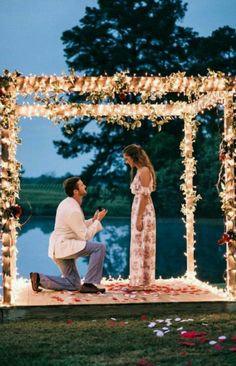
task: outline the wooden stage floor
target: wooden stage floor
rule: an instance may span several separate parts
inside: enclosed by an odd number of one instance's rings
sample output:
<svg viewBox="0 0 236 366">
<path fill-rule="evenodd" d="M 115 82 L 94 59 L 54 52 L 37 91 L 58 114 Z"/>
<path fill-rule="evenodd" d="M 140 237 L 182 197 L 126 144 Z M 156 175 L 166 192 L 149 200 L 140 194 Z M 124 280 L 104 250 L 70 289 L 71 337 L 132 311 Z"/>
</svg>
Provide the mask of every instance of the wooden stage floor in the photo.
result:
<svg viewBox="0 0 236 366">
<path fill-rule="evenodd" d="M 101 286 L 106 287 L 106 294 L 82 294 L 78 292 L 64 291 L 48 291 L 44 290 L 38 293 L 33 292 L 29 280 L 23 279 L 17 279 L 14 287 L 13 300 L 11 305 L 0 303 L 0 323 L 9 321 L 49 319 L 55 321 L 69 319 L 75 319 L 88 320 L 101 318 L 106 319 L 110 317 L 119 317 L 124 318 L 141 316 L 143 314 L 179 314 L 179 313 L 192 315 L 198 313 L 211 313 L 236 312 L 236 299 L 223 290 L 197 280 L 192 280 L 183 278 L 163 280 L 163 279 L 156 280 L 154 285 L 147 291 L 130 291 L 128 283 L 128 280 L 103 280 Z"/>
<path fill-rule="evenodd" d="M 149 289 L 144 291 L 130 291 L 128 284 L 128 280 L 103 280 L 101 286 L 106 288 L 106 294 L 82 294 L 78 292 L 66 291 L 52 291 L 44 290 L 38 293 L 33 292 L 29 281 L 24 279 L 17 279 L 14 294 L 14 306 L 35 306 L 68 305 L 91 305 L 114 304 L 161 303 L 170 303 L 187 302 L 191 303 L 198 302 L 235 302 L 236 300 L 222 289 L 207 284 L 195 279 L 191 280 L 183 278 L 163 280 L 163 279 L 156 280 L 155 284 Z"/>
</svg>

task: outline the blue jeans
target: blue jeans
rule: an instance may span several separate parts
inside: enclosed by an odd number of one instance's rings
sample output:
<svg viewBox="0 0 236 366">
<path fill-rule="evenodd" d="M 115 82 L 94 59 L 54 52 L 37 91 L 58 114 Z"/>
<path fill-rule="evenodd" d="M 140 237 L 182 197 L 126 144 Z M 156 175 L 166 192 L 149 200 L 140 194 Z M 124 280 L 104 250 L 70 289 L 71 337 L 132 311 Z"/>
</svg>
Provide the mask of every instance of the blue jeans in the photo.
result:
<svg viewBox="0 0 236 366">
<path fill-rule="evenodd" d="M 104 243 L 89 241 L 87 241 L 84 249 L 77 253 L 69 257 L 64 258 L 60 259 L 56 258 L 53 259 L 60 269 L 63 277 L 45 275 L 39 272 L 40 280 L 40 286 L 43 288 L 53 290 L 63 290 L 76 291 L 80 290 L 81 285 L 81 281 L 79 273 L 76 266 L 76 262 L 77 258 L 85 256 L 90 256 L 89 260 L 88 269 L 85 278 L 84 283 L 91 283 L 98 284 L 101 282 L 103 269 L 103 264 L 105 255 L 106 247 Z"/>
</svg>

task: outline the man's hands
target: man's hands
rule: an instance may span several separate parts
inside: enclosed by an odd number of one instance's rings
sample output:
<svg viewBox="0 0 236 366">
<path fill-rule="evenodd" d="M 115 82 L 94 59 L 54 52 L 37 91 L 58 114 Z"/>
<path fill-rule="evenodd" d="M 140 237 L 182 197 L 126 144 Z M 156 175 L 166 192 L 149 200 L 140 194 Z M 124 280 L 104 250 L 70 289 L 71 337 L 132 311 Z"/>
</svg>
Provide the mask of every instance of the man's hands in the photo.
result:
<svg viewBox="0 0 236 366">
<path fill-rule="evenodd" d="M 100 210 L 102 211 L 96 210 L 96 211 L 93 217 L 93 221 L 96 220 L 102 221 L 102 220 L 106 215 L 108 211 L 105 209 Z"/>
</svg>

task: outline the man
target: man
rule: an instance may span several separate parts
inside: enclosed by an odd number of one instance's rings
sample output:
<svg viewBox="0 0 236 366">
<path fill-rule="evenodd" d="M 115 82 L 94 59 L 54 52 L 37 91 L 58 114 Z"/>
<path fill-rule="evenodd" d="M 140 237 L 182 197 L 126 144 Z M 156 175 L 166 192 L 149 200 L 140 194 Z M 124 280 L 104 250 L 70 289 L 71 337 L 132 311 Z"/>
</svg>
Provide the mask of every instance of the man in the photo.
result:
<svg viewBox="0 0 236 366">
<path fill-rule="evenodd" d="M 49 247 L 48 254 L 58 266 L 62 273 L 63 277 L 45 275 L 41 273 L 31 272 L 30 277 L 33 290 L 37 292 L 41 291 L 40 287 L 45 289 L 58 290 L 80 291 L 82 293 L 105 293 L 105 288 L 99 288 L 94 284 L 100 284 L 102 277 L 103 263 L 105 255 L 105 244 L 92 241 L 91 240 L 96 233 L 102 229 L 101 221 L 106 216 L 107 210 L 96 211 L 92 219 L 85 220 L 81 206 L 83 197 L 87 194 L 86 190 L 86 186 L 82 181 L 80 177 L 70 177 L 64 181 L 63 185 L 67 197 L 59 204 L 56 214 L 54 231 L 52 233 L 49 240 Z M 76 267 L 76 259 L 82 256 L 90 256 L 88 268 L 83 285 L 81 287 L 81 282 L 79 274 Z"/>
</svg>

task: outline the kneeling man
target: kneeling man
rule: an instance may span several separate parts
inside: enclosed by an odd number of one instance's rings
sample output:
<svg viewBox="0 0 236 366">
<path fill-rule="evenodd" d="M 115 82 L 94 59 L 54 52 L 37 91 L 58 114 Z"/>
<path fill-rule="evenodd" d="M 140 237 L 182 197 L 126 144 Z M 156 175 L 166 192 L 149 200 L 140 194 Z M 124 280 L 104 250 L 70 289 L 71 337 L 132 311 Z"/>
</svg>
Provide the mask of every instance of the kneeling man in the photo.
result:
<svg viewBox="0 0 236 366">
<path fill-rule="evenodd" d="M 54 230 L 50 237 L 48 254 L 58 266 L 62 273 L 63 277 L 45 275 L 41 273 L 33 272 L 30 273 L 31 282 L 33 290 L 37 292 L 41 291 L 40 287 L 45 289 L 58 290 L 80 291 L 82 293 L 90 293 L 105 292 L 105 288 L 100 288 L 95 285 L 100 283 L 102 278 L 103 264 L 105 253 L 105 244 L 92 241 L 93 236 L 102 229 L 101 221 L 105 216 L 107 212 L 104 208 L 102 211 L 96 211 L 92 219 L 85 220 L 81 205 L 83 197 L 87 194 L 85 185 L 82 181 L 80 177 L 70 177 L 64 181 L 63 185 L 67 197 L 59 205 L 56 212 L 55 225 Z M 76 265 L 76 259 L 83 256 L 90 256 L 88 268 L 83 285 L 81 285 L 81 280 Z"/>
</svg>

